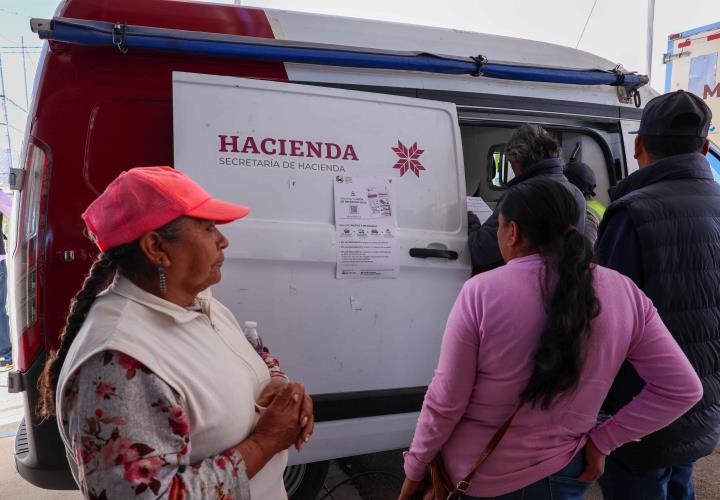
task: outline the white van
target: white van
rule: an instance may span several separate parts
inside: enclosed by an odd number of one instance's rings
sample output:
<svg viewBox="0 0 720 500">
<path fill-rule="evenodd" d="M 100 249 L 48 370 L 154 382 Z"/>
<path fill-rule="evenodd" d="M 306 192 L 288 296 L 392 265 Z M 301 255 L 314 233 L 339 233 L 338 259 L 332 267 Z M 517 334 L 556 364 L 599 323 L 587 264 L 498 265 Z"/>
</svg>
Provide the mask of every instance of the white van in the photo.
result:
<svg viewBox="0 0 720 500">
<path fill-rule="evenodd" d="M 513 130 L 523 123 L 539 123 L 557 136 L 565 152 L 595 168 L 600 201 L 608 203 L 607 189 L 636 168 L 629 131 L 635 130 L 642 110 L 635 106 L 655 96 L 640 76 L 623 73 L 614 63 L 581 51 L 532 41 L 442 29 L 222 5 L 166 0 L 65 0 L 52 20 L 35 20 L 33 25 L 45 44 L 30 115 L 24 168 L 14 173 L 18 198 L 10 291 L 18 370 L 11 375 L 12 390 L 26 392 L 26 415 L 16 441 L 16 463 L 23 478 L 45 488 L 73 488 L 55 422 L 40 422 L 35 414 L 37 378 L 49 349 L 55 348 L 70 298 L 76 292 L 96 250 L 84 236 L 80 214 L 119 172 L 136 166 L 171 164 L 189 174 L 213 194 L 251 206 L 250 216 L 225 228 L 231 243 L 216 294 L 242 321 L 257 321 L 259 332 L 291 377 L 304 382 L 314 399 L 317 425 L 311 444 L 292 456 L 286 479 L 293 498 L 310 498 L 323 482 L 327 460 L 408 446 L 423 396 L 432 375 L 447 314 L 470 269 L 467 247 L 467 195 L 479 196 L 492 208 L 512 177 L 503 149 Z"/>
</svg>

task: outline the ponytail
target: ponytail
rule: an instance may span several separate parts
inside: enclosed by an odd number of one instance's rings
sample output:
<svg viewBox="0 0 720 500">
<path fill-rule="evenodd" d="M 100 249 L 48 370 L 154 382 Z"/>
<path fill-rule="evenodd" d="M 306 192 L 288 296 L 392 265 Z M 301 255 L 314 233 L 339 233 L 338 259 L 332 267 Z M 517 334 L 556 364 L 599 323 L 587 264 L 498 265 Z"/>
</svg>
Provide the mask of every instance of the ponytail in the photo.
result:
<svg viewBox="0 0 720 500">
<path fill-rule="evenodd" d="M 558 278 L 555 289 L 549 304 L 548 321 L 541 335 L 540 344 L 534 359 L 534 368 L 529 383 L 521 395 L 534 404 L 540 404 L 541 408 L 548 409 L 556 396 L 575 387 L 579 379 L 583 365 L 587 340 L 589 336 L 591 320 L 599 313 L 599 302 L 596 296 L 593 284 L 593 275 L 591 263 L 593 255 L 589 241 L 574 228 L 564 234 L 556 257 Z"/>
<path fill-rule="evenodd" d="M 56 393 L 59 373 L 71 345 L 85 321 L 87 315 L 99 292 L 105 288 L 115 273 L 117 267 L 106 253 L 101 253 L 92 265 L 88 274 L 84 281 L 81 289 L 72 300 L 64 329 L 60 335 L 60 345 L 58 349 L 51 351 L 47 358 L 44 368 L 39 380 L 40 399 L 38 405 L 38 413 L 40 417 L 47 418 L 54 415 L 56 406 Z"/>
<path fill-rule="evenodd" d="M 580 217 L 580 209 L 572 194 L 561 184 L 549 180 L 535 179 L 511 187 L 504 195 L 499 209 L 506 221 L 515 221 L 531 248 L 542 254 L 557 273 L 557 283 L 547 304 L 548 320 L 541 334 L 539 346 L 535 354 L 533 371 L 529 381 L 521 396 L 530 403 L 548 409 L 556 397 L 576 386 L 582 371 L 591 321 L 600 311 L 600 305 L 595 292 L 593 281 L 593 252 L 590 243 L 574 226 Z"/>
</svg>

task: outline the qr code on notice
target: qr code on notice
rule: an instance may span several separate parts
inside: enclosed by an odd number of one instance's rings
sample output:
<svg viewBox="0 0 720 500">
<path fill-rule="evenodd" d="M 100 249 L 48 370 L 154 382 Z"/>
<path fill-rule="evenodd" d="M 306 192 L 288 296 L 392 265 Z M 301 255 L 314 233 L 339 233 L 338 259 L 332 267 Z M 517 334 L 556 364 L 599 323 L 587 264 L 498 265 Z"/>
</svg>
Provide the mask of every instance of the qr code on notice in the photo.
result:
<svg viewBox="0 0 720 500">
<path fill-rule="evenodd" d="M 352 215 L 356 215 L 359 213 L 358 210 L 358 205 L 350 205 L 349 208 L 349 213 Z"/>
</svg>

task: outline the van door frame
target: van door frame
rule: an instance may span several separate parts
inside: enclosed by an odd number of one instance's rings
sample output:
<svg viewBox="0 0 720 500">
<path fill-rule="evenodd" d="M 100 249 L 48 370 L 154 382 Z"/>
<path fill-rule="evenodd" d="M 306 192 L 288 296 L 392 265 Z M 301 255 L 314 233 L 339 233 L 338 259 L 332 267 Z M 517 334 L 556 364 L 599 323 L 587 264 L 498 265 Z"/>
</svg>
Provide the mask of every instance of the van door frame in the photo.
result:
<svg viewBox="0 0 720 500">
<path fill-rule="evenodd" d="M 291 83 L 403 96 L 455 103 L 460 126 L 467 113 L 486 113 L 492 115 L 532 115 L 539 118 L 555 118 L 617 125 L 622 152 L 621 164 L 616 166 L 613 158 L 610 163 L 609 178 L 612 186 L 631 173 L 630 164 L 635 160 L 626 147 L 625 129 L 629 123 L 639 122 L 644 109 L 627 106 L 601 104 L 532 97 L 426 89 L 349 84 L 329 82 L 297 80 Z M 534 123 L 545 126 L 542 121 L 517 120 L 515 124 Z M 612 159 L 612 151 L 604 138 L 601 144 L 607 145 Z M 555 126 L 555 123 L 547 122 L 548 126 Z M 584 127 L 590 130 L 597 134 L 592 128 Z"/>
<path fill-rule="evenodd" d="M 536 118 L 554 118 L 616 125 L 622 141 L 621 120 L 639 120 L 643 110 L 630 107 L 516 96 L 380 86 L 350 84 L 330 82 L 297 80 L 287 83 L 334 88 L 449 102 L 456 105 L 459 127 L 466 121 L 476 121 L 480 123 L 503 123 L 509 126 L 518 126 L 525 123 L 533 123 L 551 128 L 571 130 L 591 135 L 600 145 L 609 168 L 609 179 L 615 183 L 628 174 L 626 157 L 621 158 L 620 172 L 612 171 L 614 159 L 608 142 L 595 130 L 586 126 L 548 122 L 540 120 L 515 120 L 504 118 L 467 117 L 467 113 L 484 113 L 498 115 L 531 115 Z M 363 417 L 387 416 L 417 413 L 420 409 L 427 386 L 398 388 L 323 394 L 313 396 L 316 404 L 316 421 L 328 423 Z M 347 406 L 348 401 L 358 402 L 362 400 L 362 405 L 353 404 L 351 411 Z"/>
</svg>

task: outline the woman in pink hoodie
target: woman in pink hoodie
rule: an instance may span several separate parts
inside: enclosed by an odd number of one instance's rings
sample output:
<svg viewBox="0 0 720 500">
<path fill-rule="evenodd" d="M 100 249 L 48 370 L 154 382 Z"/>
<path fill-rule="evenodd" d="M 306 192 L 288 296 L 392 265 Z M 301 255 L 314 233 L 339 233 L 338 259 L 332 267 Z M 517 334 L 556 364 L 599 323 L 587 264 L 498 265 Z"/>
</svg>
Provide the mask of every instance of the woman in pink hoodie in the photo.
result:
<svg viewBox="0 0 720 500">
<path fill-rule="evenodd" d="M 425 397 L 412 445 L 405 456 L 405 481 L 399 499 L 406 499 L 418 492 L 431 460 L 440 453 L 454 484 L 473 469 L 487 443 L 523 400 L 528 401 L 521 407 L 499 445 L 473 477 L 465 498 L 488 498 L 536 500 L 580 499 L 603 471 L 605 456 L 619 446 L 662 428 L 680 416 L 702 397 L 701 381 L 659 317 L 652 303 L 630 280 L 616 272 L 591 263 L 593 249 L 573 225 L 578 218 L 579 206 L 564 187 L 551 181 L 539 180 L 518 184 L 507 191 L 501 203 L 498 241 L 506 266 L 476 276 L 465 284 L 450 314 L 445 331 L 438 365 Z M 624 361 L 630 362 L 647 384 L 639 395 L 617 413 L 598 425 L 596 417 L 617 372 Z"/>
</svg>

